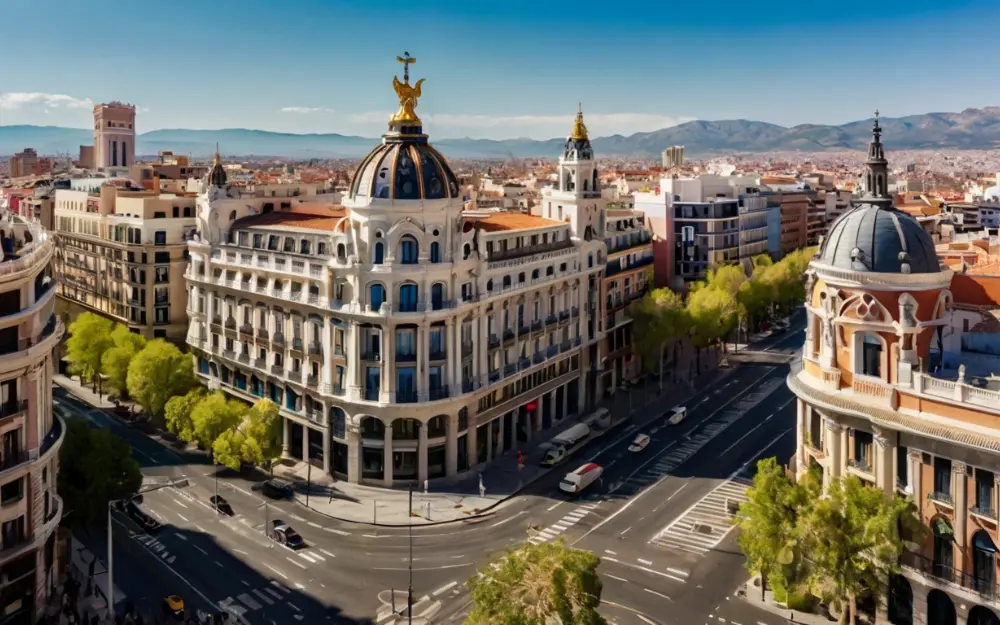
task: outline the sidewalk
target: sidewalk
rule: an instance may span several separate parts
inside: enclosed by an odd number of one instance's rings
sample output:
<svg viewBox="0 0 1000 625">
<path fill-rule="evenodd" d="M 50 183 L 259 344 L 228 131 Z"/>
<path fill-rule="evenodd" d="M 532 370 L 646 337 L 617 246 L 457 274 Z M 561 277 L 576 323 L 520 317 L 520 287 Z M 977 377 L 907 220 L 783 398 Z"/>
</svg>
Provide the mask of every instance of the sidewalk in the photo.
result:
<svg viewBox="0 0 1000 625">
<path fill-rule="evenodd" d="M 481 518 L 551 471 L 566 472 L 568 466 L 581 462 L 598 450 L 590 449 L 565 465 L 545 469 L 539 464 L 548 448 L 545 442 L 591 415 L 592 411 L 579 417 L 564 420 L 551 428 L 535 434 L 531 443 L 518 447 L 524 454 L 524 467 L 518 471 L 516 450 L 508 451 L 481 470 L 459 478 L 430 480 L 426 494 L 421 483 L 413 492 L 413 517 L 409 516 L 409 494 L 407 490 L 359 485 L 336 480 L 314 468 L 311 483 L 307 482 L 308 466 L 304 463 L 276 468 L 274 473 L 294 483 L 296 501 L 317 512 L 342 521 L 388 526 L 436 524 Z M 641 425 L 659 416 L 662 410 L 684 402 L 692 395 L 726 377 L 734 369 L 721 367 L 699 377 L 692 385 L 665 382 L 662 395 L 656 395 L 657 381 L 649 381 L 602 401 L 599 406 L 608 408 L 613 414 L 612 424 L 603 430 L 595 431 L 585 445 L 615 438 L 628 424 Z M 632 396 L 633 415 L 640 415 L 638 420 L 628 419 L 629 392 Z M 485 496 L 480 496 L 480 480 L 485 490 Z M 645 410 L 655 404 L 656 410 Z M 307 483 L 309 496 L 306 502 Z"/>
<path fill-rule="evenodd" d="M 829 625 L 838 621 L 821 614 L 797 611 L 793 611 L 775 601 L 771 590 L 766 590 L 762 599 L 760 589 L 760 576 L 755 576 L 746 582 L 745 588 L 738 591 L 737 598 L 743 600 L 756 607 L 787 619 L 789 623 L 794 623 L 798 625 Z M 866 622 L 860 613 L 858 620 L 859 625 Z"/>
</svg>

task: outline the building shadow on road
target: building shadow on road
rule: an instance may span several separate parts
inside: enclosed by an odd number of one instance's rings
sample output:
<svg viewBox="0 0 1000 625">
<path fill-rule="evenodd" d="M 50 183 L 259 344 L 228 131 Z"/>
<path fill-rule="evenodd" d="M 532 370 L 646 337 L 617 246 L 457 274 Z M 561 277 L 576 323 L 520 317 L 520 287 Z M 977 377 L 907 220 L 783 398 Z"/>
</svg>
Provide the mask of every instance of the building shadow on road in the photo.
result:
<svg viewBox="0 0 1000 625">
<path fill-rule="evenodd" d="M 115 576 L 150 576 L 149 582 L 158 588 L 163 597 L 174 594 L 184 598 L 187 614 L 193 617 L 196 609 L 207 609 L 206 599 L 216 608 L 247 619 L 236 622 L 254 625 L 260 623 L 295 624 L 374 625 L 373 617 L 345 614 L 345 608 L 320 597 L 321 585 L 311 581 L 315 588 L 301 588 L 281 576 L 251 567 L 208 533 L 166 525 L 157 535 L 146 537 L 142 535 L 115 537 L 116 549 L 128 548 L 137 562 L 151 562 L 143 570 L 131 571 L 116 565 Z M 178 539 L 185 544 L 185 553 L 171 553 L 175 558 L 172 564 L 165 561 L 156 543 Z M 373 593 L 370 606 L 362 597 L 348 609 L 376 614 L 375 597 Z M 283 549 L 276 546 L 262 549 Z"/>
</svg>

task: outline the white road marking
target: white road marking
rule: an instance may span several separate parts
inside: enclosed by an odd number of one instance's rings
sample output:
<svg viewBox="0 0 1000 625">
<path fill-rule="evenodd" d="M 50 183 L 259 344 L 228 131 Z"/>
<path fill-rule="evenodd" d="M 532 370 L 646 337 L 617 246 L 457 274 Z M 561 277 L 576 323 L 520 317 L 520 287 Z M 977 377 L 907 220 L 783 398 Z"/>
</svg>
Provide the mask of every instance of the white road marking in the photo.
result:
<svg viewBox="0 0 1000 625">
<path fill-rule="evenodd" d="M 189 522 L 189 519 L 178 513 L 177 516 L 183 520 L 185 522 Z"/>
<path fill-rule="evenodd" d="M 295 586 L 298 590 L 304 590 L 305 588 L 305 586 L 299 583 L 296 583 Z"/>
<path fill-rule="evenodd" d="M 337 557 L 332 553 L 324 549 L 320 548 L 319 551 L 328 556 L 332 558 L 333 558 Z"/>
<path fill-rule="evenodd" d="M 181 501 L 174 497 L 171 498 L 175 501 L 175 503 L 183 508 L 187 509 L 188 507 L 187 505 L 181 502 Z"/>
<path fill-rule="evenodd" d="M 368 538 L 379 538 L 379 536 L 374 534 L 364 534 L 363 537 Z"/>
<path fill-rule="evenodd" d="M 258 589 L 253 589 L 251 592 L 257 597 L 268 605 L 274 605 L 274 600 L 267 596 L 265 593 Z"/>
<path fill-rule="evenodd" d="M 605 576 L 625 583 L 629 583 L 627 579 L 610 574 L 605 573 Z"/>
<path fill-rule="evenodd" d="M 298 521 L 307 522 L 304 518 L 293 513 L 289 513 L 289 516 L 293 519 Z"/>
<path fill-rule="evenodd" d="M 566 502 L 561 501 L 556 503 L 548 508 L 546 510 L 550 512 L 554 510 Z"/>
<path fill-rule="evenodd" d="M 670 597 L 668 596 L 653 590 L 644 587 L 644 591 L 651 594 L 658 596 L 667 600 L 670 600 Z"/>
<path fill-rule="evenodd" d="M 347 536 L 351 534 L 348 532 L 333 528 L 325 527 L 323 529 L 328 532 L 334 533 L 340 535 Z"/>
<path fill-rule="evenodd" d="M 453 581 L 448 584 L 440 588 L 432 593 L 432 596 L 437 596 L 446 592 L 450 589 L 456 586 L 458 583 L 457 581 Z"/>
<path fill-rule="evenodd" d="M 321 527 L 319 524 L 312 521 L 308 521 L 307 524 L 308 525 L 314 527 L 319 528 Z"/>
<path fill-rule="evenodd" d="M 641 559 L 637 559 L 637 561 L 641 564 L 648 566 L 652 566 L 652 562 L 647 560 Z"/>
<path fill-rule="evenodd" d="M 245 551 L 237 549 L 233 549 L 234 552 L 239 553 L 242 555 L 247 555 L 249 554 Z"/>
<path fill-rule="evenodd" d="M 262 590 L 272 597 L 279 601 L 283 599 L 282 595 L 276 591 L 268 587 L 264 587 Z"/>
<path fill-rule="evenodd" d="M 673 568 L 667 566 L 666 570 L 670 572 L 675 573 L 682 576 L 686 577 L 690 576 L 688 572 Z"/>
<path fill-rule="evenodd" d="M 296 611 L 298 612 L 302 611 L 296 605 L 290 602 L 286 602 L 286 605 Z"/>
<path fill-rule="evenodd" d="M 283 578 L 288 579 L 287 575 L 286 575 L 282 572 L 267 564 L 265 564 L 265 566 Z"/>
<path fill-rule="evenodd" d="M 290 562 L 296 566 L 304 570 L 308 568 L 304 565 L 296 561 L 289 557 L 286 557 L 286 560 Z"/>
<path fill-rule="evenodd" d="M 194 524 L 194 526 L 195 528 L 203 533 L 207 533 L 205 529 L 199 525 L 198 524 Z"/>
<path fill-rule="evenodd" d="M 314 553 L 309 554 L 312 558 L 316 558 L 320 561 L 325 561 L 325 557 L 324 557 L 317 553 L 313 552 Z"/>
<path fill-rule="evenodd" d="M 612 555 L 617 555 L 617 553 L 613 551 L 609 550 L 605 550 L 605 553 Z"/>
<path fill-rule="evenodd" d="M 271 580 L 270 584 L 274 586 L 285 593 L 290 594 L 291 592 L 290 590 L 283 586 L 278 582 L 274 580 Z"/>
<path fill-rule="evenodd" d="M 196 549 L 203 554 L 207 556 L 208 554 L 209 553 L 200 547 L 195 545 L 194 548 Z"/>
<path fill-rule="evenodd" d="M 520 512 L 516 515 L 514 515 L 497 522 L 489 526 L 489 528 L 495 528 L 517 518 L 523 512 Z"/>
<path fill-rule="evenodd" d="M 238 600 L 252 610 L 257 610 L 261 608 L 261 604 L 256 601 L 251 597 L 247 594 L 243 593 L 236 597 L 237 601 Z"/>
</svg>

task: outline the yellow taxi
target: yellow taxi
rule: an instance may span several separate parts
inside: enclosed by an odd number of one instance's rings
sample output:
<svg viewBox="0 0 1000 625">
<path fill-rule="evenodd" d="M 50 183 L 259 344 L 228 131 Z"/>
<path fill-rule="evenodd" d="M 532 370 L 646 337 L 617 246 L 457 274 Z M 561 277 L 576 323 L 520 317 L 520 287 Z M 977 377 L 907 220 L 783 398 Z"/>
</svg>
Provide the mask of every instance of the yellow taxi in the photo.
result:
<svg viewBox="0 0 1000 625">
<path fill-rule="evenodd" d="M 164 614 L 173 616 L 178 620 L 183 620 L 184 616 L 184 601 L 179 595 L 170 595 L 164 598 L 163 607 Z"/>
</svg>

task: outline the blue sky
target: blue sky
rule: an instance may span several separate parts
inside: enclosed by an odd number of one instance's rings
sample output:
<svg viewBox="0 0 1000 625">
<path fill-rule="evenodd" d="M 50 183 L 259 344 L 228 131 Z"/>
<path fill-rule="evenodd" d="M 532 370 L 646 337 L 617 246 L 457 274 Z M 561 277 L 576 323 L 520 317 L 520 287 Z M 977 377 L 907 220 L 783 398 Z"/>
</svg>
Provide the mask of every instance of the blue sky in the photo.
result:
<svg viewBox="0 0 1000 625">
<path fill-rule="evenodd" d="M 368 136 L 380 135 L 396 103 L 390 82 L 401 68 L 394 58 L 406 50 L 418 59 L 412 74 L 427 78 L 419 110 L 432 137 L 543 138 L 566 135 L 580 100 L 593 136 L 648 131 L 693 119 L 752 119 L 780 124 L 841 123 L 869 117 L 876 107 L 889 117 L 1000 104 L 999 55 L 987 27 L 1000 22 L 1000 2 L 993 0 L 842 0 L 832 3 L 774 0 L 768 2 L 637 0 L 628 3 L 539 0 L 403 2 L 327 0 L 176 0 L 167 4 L 93 0 L 0 0 L 3 22 L 24 26 L 4 29 L 4 50 L 15 55 L 0 62 L 0 124 L 35 124 L 89 127 L 92 102 L 124 100 L 139 106 L 138 129 L 243 127 L 288 132 L 332 132 Z"/>
</svg>

